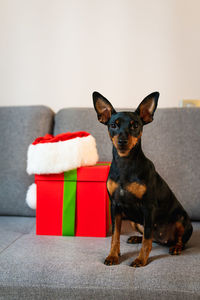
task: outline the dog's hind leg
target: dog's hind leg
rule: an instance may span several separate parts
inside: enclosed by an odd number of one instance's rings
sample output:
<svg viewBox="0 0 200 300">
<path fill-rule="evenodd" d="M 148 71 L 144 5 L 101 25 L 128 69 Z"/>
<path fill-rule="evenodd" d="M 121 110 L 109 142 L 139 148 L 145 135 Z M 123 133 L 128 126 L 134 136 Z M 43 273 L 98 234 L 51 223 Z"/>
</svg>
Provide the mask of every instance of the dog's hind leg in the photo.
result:
<svg viewBox="0 0 200 300">
<path fill-rule="evenodd" d="M 193 228 L 190 222 L 190 220 L 184 229 L 184 227 L 181 222 L 176 222 L 176 227 L 175 231 L 176 241 L 175 245 L 174 245 L 169 249 L 169 253 L 172 255 L 179 255 L 181 252 L 185 247 L 186 242 L 188 241 L 192 234 L 193 230 Z"/>
<path fill-rule="evenodd" d="M 127 243 L 132 244 L 142 243 L 142 236 L 131 236 L 127 239 Z"/>
<path fill-rule="evenodd" d="M 133 235 L 135 236 L 130 236 L 127 241 L 127 243 L 132 244 L 142 243 L 142 236 L 141 236 Z M 132 226 L 134 231 L 139 232 L 141 234 L 143 234 L 144 229 L 142 225 L 132 222 L 131 221 L 131 226 Z"/>
<path fill-rule="evenodd" d="M 171 248 L 170 246 L 169 253 L 172 255 L 177 255 L 181 254 L 181 252 L 184 248 L 185 244 L 183 242 L 183 238 L 185 230 L 185 229 L 182 223 L 180 222 L 176 222 L 175 233 L 175 243 Z"/>
</svg>

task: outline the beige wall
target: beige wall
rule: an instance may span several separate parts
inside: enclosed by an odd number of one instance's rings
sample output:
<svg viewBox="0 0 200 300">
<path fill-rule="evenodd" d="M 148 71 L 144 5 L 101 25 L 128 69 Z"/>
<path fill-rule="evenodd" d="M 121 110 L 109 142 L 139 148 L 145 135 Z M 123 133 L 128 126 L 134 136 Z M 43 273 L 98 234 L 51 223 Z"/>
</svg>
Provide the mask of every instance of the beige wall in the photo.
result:
<svg viewBox="0 0 200 300">
<path fill-rule="evenodd" d="M 123 106 L 136 107 L 139 101 L 150 92 L 157 90 L 161 93 L 159 107 L 179 106 L 180 99 L 200 99 L 200 0 L 194 0 L 35 0 L 0 0 L 0 105 L 20 105 L 41 104 L 48 105 L 56 111 L 62 107 L 83 106 L 92 106 L 91 94 L 93 90 L 97 90 L 106 96 L 117 107 Z"/>
</svg>

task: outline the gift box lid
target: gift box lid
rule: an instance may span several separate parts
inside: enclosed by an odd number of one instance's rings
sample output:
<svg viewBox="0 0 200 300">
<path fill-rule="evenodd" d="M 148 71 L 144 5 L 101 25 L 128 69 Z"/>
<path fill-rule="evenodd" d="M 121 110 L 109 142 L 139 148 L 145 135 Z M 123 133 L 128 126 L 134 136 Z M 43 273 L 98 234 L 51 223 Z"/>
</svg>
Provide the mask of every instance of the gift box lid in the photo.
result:
<svg viewBox="0 0 200 300">
<path fill-rule="evenodd" d="M 73 181 L 84 182 L 88 181 L 95 182 L 103 182 L 107 181 L 108 176 L 110 168 L 110 163 L 108 162 L 100 162 L 93 166 L 90 166 L 82 167 L 66 172 L 58 174 L 39 175 L 35 175 L 35 181 L 62 181 L 66 180 L 67 181 Z"/>
</svg>

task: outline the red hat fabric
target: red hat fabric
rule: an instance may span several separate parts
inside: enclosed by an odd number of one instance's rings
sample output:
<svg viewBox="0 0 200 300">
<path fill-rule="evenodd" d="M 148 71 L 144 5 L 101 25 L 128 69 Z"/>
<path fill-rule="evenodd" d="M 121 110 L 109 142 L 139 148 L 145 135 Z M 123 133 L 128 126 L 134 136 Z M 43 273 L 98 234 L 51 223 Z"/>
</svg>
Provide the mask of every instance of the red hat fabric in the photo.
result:
<svg viewBox="0 0 200 300">
<path fill-rule="evenodd" d="M 36 145 L 42 143 L 53 143 L 61 141 L 65 141 L 76 138 L 80 138 L 89 136 L 90 134 L 84 131 L 81 131 L 77 132 L 70 133 L 72 132 L 70 132 L 58 134 L 59 135 L 54 136 L 50 134 L 46 134 L 44 137 L 40 137 L 36 138 L 36 140 L 31 144 Z"/>
<path fill-rule="evenodd" d="M 29 146 L 27 156 L 27 170 L 28 174 L 48 174 L 59 173 L 73 169 L 83 166 L 95 165 L 98 160 L 98 156 L 95 138 L 87 132 L 80 131 L 78 132 L 73 132 L 63 133 L 55 136 L 48 134 L 43 137 L 38 138 Z"/>
</svg>

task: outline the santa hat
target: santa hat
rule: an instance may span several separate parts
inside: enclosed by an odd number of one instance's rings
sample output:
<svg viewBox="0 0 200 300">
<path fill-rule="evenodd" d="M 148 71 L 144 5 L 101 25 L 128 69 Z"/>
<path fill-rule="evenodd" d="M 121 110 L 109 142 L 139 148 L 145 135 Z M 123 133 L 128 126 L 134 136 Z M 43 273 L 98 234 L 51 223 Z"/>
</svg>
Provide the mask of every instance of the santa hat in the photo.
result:
<svg viewBox="0 0 200 300">
<path fill-rule="evenodd" d="M 43 137 L 38 138 L 30 145 L 28 149 L 27 162 L 27 174 L 48 174 L 59 173 L 73 169 L 83 166 L 94 165 L 98 160 L 98 156 L 95 139 L 93 136 L 86 132 L 80 131 L 82 132 L 66 133 L 60 134 L 55 136 L 48 134 Z"/>
<path fill-rule="evenodd" d="M 43 137 L 38 138 L 28 147 L 27 160 L 27 173 L 31 175 L 32 174 L 47 174 L 60 173 L 83 166 L 95 165 L 98 160 L 98 155 L 97 151 L 95 138 L 87 132 L 81 131 L 79 132 L 69 133 L 65 133 L 55 136 L 47 134 Z M 26 201 L 30 207 L 35 208 L 35 203 L 33 199 L 36 192 L 36 187 L 32 186 L 27 193 Z"/>
</svg>

